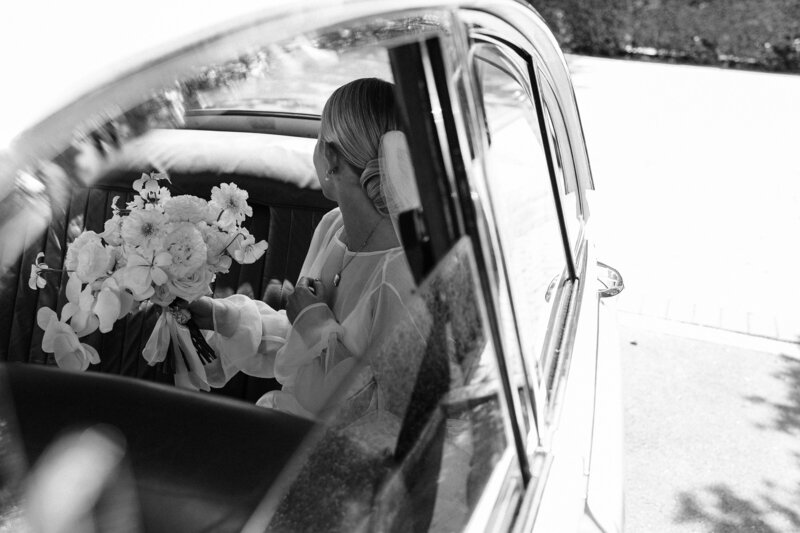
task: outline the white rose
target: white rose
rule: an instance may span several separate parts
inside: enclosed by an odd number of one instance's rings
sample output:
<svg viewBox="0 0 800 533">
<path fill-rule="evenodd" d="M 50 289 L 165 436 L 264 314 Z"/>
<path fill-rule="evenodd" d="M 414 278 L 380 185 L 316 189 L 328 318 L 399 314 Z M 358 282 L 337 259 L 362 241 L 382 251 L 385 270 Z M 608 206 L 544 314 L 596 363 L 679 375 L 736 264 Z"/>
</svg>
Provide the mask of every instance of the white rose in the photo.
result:
<svg viewBox="0 0 800 533">
<path fill-rule="evenodd" d="M 81 233 L 73 242 L 69 244 L 65 258 L 64 267 L 67 270 L 73 271 L 77 268 L 78 254 L 83 247 L 91 243 L 100 243 L 100 236 L 93 231 L 88 230 Z"/>
<path fill-rule="evenodd" d="M 172 279 L 168 280 L 166 284 L 172 294 L 189 302 L 191 302 L 202 296 L 211 294 L 210 285 L 214 281 L 214 276 L 212 272 L 206 268 L 201 268 L 181 278 Z"/>
<path fill-rule="evenodd" d="M 78 251 L 74 271 L 78 278 L 85 283 L 91 283 L 100 277 L 105 275 L 113 265 L 114 258 L 98 239 L 88 243 Z"/>
</svg>

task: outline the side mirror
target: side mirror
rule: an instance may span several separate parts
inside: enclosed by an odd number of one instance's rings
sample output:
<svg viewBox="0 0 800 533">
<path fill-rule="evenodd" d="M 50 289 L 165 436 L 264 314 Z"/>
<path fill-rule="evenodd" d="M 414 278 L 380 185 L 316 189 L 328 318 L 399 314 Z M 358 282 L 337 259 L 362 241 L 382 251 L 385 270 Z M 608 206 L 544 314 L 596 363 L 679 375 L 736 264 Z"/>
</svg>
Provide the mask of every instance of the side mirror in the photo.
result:
<svg viewBox="0 0 800 533">
<path fill-rule="evenodd" d="M 598 294 L 600 298 L 614 297 L 624 290 L 624 282 L 620 272 L 608 265 L 599 261 L 597 263 L 598 269 L 598 280 L 603 288 L 598 290 Z"/>
</svg>

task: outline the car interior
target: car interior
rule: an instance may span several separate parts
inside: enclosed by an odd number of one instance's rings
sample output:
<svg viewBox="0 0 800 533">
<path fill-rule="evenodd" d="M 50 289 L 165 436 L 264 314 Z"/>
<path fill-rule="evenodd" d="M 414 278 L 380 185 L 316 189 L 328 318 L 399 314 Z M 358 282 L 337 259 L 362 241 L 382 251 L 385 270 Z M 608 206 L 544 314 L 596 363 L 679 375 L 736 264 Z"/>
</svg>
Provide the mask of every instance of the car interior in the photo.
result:
<svg viewBox="0 0 800 533">
<path fill-rule="evenodd" d="M 275 530 L 316 530 L 337 516 L 344 530 L 366 520 L 394 531 L 427 530 L 433 518 L 447 425 L 471 423 L 475 435 L 496 433 L 501 424 L 494 390 L 475 397 L 466 389 L 450 389 L 476 372 L 486 342 L 474 294 L 467 238 L 451 251 L 418 289 L 419 321 L 428 323 L 428 344 L 410 350 L 407 332 L 400 326 L 386 348 L 404 354 L 404 364 L 375 370 L 393 375 L 406 403 L 393 407 L 402 423 L 393 453 L 388 458 L 365 455 L 346 432 L 322 429 L 305 419 L 252 406 L 264 392 L 281 387 L 276 380 L 239 374 L 211 395 L 175 389 L 171 369 L 162 363 L 150 367 L 140 355 L 158 314 L 154 307 L 142 307 L 118 322 L 110 333 L 95 332 L 81 339 L 101 353 L 101 363 L 83 374 L 54 369 L 54 356 L 41 350 L 43 332 L 35 318 L 40 307 L 60 308 L 65 302 L 66 274 L 49 277 L 47 286 L 34 293 L 28 287 L 28 271 L 38 252 L 43 251 L 45 264 L 56 269 L 63 265 L 68 245 L 83 230 L 101 231 L 113 208 L 133 199 L 133 182 L 149 171 L 168 172 L 172 195 L 187 194 L 207 198 L 213 186 L 229 181 L 248 191 L 253 214 L 245 225 L 256 238 L 269 241 L 267 252 L 252 265 L 234 265 L 214 281 L 214 295 L 247 294 L 281 310 L 302 265 L 315 226 L 334 205 L 321 194 L 311 159 L 319 118 L 302 114 L 187 111 L 183 128 L 141 128 L 136 109 L 101 125 L 68 147 L 35 175 L 44 188 L 18 189 L 0 204 L 6 215 L 33 209 L 46 224 L 24 224 L 24 248 L 0 281 L 0 344 L 5 361 L 0 384 L 15 405 L 16 428 L 28 465 L 34 465 L 54 441 L 69 431 L 107 425 L 123 434 L 127 460 L 133 474 L 143 527 L 148 531 L 239 531 L 265 502 L 278 501 L 268 521 Z M 476 467 L 464 480 L 476 499 L 491 470 Z M 498 457 L 503 447 L 496 437 L 482 440 L 486 455 Z M 326 428 L 342 427 L 344 419 L 333 417 Z M 271 133 L 253 133 L 259 123 Z M 359 513 L 345 513 L 353 505 L 362 507 Z"/>
</svg>

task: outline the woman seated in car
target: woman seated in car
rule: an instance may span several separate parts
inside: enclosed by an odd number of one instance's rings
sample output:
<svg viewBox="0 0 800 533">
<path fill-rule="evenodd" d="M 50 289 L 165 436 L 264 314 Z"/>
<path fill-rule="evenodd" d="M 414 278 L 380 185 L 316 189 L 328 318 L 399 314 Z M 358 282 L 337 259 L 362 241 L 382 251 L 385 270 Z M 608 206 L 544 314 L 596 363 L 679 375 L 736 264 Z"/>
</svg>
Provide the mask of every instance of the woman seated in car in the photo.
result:
<svg viewBox="0 0 800 533">
<path fill-rule="evenodd" d="M 337 393 L 337 403 L 357 416 L 380 409 L 389 390 L 396 390 L 395 384 L 382 383 L 380 368 L 388 363 L 380 360 L 381 345 L 397 327 L 411 333 L 403 338 L 408 347 L 425 341 L 409 307 L 414 283 L 395 226 L 396 214 L 415 206 L 418 201 L 405 138 L 401 132 L 392 84 L 373 78 L 356 80 L 337 89 L 325 104 L 313 160 L 323 193 L 339 206 L 324 216 L 315 231 L 296 286 L 284 313 L 241 294 L 222 299 L 202 298 L 190 304 L 190 310 L 200 326 L 217 332 L 208 340 L 220 357 L 206 370 L 211 386 L 221 386 L 239 371 L 258 377 L 276 377 L 283 389 L 267 393 L 256 403 L 303 416 L 315 418 Z M 344 383 L 347 391 L 339 391 Z"/>
</svg>

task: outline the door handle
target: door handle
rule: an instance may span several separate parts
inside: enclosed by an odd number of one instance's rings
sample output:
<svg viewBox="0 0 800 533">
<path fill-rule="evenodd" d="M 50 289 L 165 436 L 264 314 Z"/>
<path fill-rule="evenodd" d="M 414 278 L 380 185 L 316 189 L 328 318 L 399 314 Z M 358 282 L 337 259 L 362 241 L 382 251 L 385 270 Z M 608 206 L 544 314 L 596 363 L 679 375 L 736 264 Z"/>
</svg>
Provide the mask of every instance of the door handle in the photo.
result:
<svg viewBox="0 0 800 533">
<path fill-rule="evenodd" d="M 602 287 L 598 291 L 599 298 L 603 298 L 615 296 L 624 290 L 624 282 L 622 277 L 618 270 L 602 262 L 598 261 L 597 264 L 599 268 L 598 280 Z"/>
</svg>

